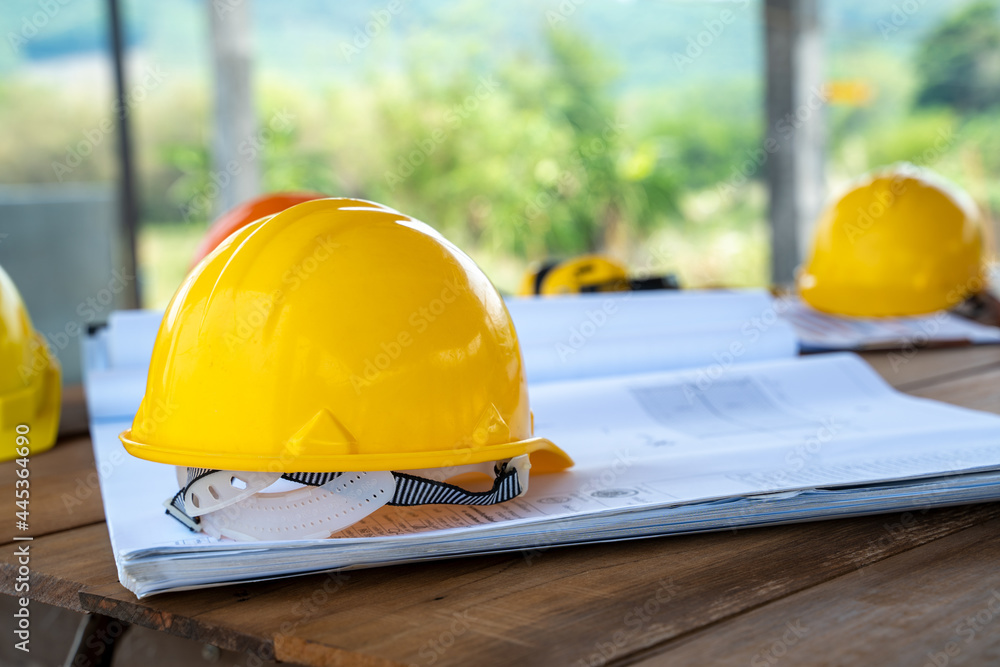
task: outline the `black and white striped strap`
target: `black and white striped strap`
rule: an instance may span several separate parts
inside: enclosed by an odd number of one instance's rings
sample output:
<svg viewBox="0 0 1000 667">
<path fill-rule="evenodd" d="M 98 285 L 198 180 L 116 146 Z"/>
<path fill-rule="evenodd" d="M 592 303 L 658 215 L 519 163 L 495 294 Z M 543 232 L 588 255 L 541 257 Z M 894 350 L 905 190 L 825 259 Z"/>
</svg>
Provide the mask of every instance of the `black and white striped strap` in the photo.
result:
<svg viewBox="0 0 1000 667">
<path fill-rule="evenodd" d="M 489 490 L 478 492 L 470 491 L 452 484 L 402 472 L 391 472 L 396 485 L 392 498 L 385 504 L 395 506 L 413 506 L 439 504 L 449 504 L 475 506 L 484 506 L 502 503 L 517 497 L 525 491 L 516 466 L 509 460 L 494 465 L 494 482 Z M 200 523 L 200 517 L 191 517 L 185 509 L 184 496 L 193 483 L 218 471 L 204 468 L 188 468 L 186 485 L 164 504 L 168 514 L 196 532 Z M 281 478 L 309 486 L 320 487 L 344 474 L 340 472 L 314 473 L 282 473 Z"/>
<path fill-rule="evenodd" d="M 432 504 L 451 504 L 485 506 L 508 501 L 520 495 L 522 490 L 516 469 L 505 462 L 495 467 L 494 471 L 496 476 L 491 489 L 480 492 L 473 492 L 454 485 L 401 472 L 391 472 L 397 485 L 393 497 L 387 504 L 395 506 L 412 506 Z M 320 486 L 343 473 L 285 473 L 282 478 L 312 486 Z"/>
<path fill-rule="evenodd" d="M 334 479 L 344 474 L 340 472 L 308 473 L 299 473 L 286 473 L 282 474 L 281 478 L 291 481 L 311 486 L 321 486 Z"/>
<path fill-rule="evenodd" d="M 392 472 L 396 482 L 396 489 L 392 499 L 386 504 L 397 506 L 411 506 L 433 504 L 449 504 L 483 506 L 496 504 L 508 501 L 520 495 L 522 491 L 516 468 L 510 468 L 509 470 L 499 471 L 490 490 L 479 492 L 472 492 L 454 485 L 398 472 Z"/>
</svg>

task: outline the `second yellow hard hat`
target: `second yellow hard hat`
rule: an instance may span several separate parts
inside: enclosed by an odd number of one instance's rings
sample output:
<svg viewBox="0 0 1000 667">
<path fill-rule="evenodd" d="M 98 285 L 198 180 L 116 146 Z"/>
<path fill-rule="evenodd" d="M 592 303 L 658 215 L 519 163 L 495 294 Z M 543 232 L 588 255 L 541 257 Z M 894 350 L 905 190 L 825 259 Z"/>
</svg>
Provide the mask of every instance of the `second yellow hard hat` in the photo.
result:
<svg viewBox="0 0 1000 667">
<path fill-rule="evenodd" d="M 909 165 L 899 165 L 873 173 L 859 181 L 824 213 L 817 224 L 811 252 L 797 279 L 801 297 L 818 310 L 840 315 L 873 317 L 918 315 L 950 308 L 984 287 L 983 255 L 984 251 L 983 228 L 975 206 L 969 197 L 934 174 Z"/>
</svg>

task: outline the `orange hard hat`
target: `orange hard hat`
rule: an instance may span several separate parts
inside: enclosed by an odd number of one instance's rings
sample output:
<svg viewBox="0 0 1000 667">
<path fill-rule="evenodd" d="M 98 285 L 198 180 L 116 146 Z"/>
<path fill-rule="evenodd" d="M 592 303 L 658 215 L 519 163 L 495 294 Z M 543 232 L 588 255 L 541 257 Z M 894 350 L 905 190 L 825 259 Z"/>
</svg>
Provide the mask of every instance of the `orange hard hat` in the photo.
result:
<svg viewBox="0 0 1000 667">
<path fill-rule="evenodd" d="M 227 211 L 215 220 L 194 253 L 192 265 L 196 264 L 213 250 L 225 239 L 237 230 L 261 218 L 278 213 L 303 202 L 326 198 L 327 195 L 310 192 L 283 192 L 263 195 L 245 202 Z"/>
</svg>

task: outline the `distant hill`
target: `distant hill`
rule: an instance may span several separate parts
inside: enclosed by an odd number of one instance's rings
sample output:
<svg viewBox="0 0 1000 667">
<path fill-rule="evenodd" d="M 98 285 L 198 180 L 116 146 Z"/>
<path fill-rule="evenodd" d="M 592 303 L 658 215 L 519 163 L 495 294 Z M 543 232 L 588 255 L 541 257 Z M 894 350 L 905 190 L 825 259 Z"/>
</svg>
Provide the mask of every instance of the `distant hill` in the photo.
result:
<svg viewBox="0 0 1000 667">
<path fill-rule="evenodd" d="M 551 22 L 587 33 L 620 69 L 619 86 L 630 89 L 702 82 L 714 78 L 743 78 L 756 75 L 762 66 L 761 3 L 756 0 L 745 2 L 677 2 L 649 0 L 510 0 L 488 2 L 480 0 L 398 0 L 402 8 L 374 36 L 358 57 L 346 57 L 345 53 L 377 13 L 388 15 L 389 0 L 340 2 L 329 0 L 246 0 L 253 3 L 258 61 L 262 69 L 291 79 L 319 83 L 363 76 L 375 59 L 381 68 L 393 63 L 400 66 L 416 51 L 432 54 L 423 63 L 445 69 L 467 65 L 484 67 L 525 54 L 540 54 L 542 32 Z M 906 55 L 928 27 L 968 0 L 902 3 L 898 0 L 825 0 L 821 5 L 830 60 L 863 45 L 899 56 Z M 176 0 L 153 3 L 146 0 L 125 1 L 129 44 L 146 50 L 151 59 L 179 68 L 204 69 L 207 64 L 207 3 L 202 0 Z M 2 48 L 0 71 L 39 60 L 83 54 L 107 47 L 104 2 L 72 0 L 44 22 L 16 53 Z M 41 22 L 37 0 L 6 0 L 0 7 L 0 24 L 7 39 Z M 900 5 L 919 8 L 909 15 Z M 232 0 L 213 0 L 219 7 Z M 885 36 L 886 26 L 899 29 Z"/>
</svg>

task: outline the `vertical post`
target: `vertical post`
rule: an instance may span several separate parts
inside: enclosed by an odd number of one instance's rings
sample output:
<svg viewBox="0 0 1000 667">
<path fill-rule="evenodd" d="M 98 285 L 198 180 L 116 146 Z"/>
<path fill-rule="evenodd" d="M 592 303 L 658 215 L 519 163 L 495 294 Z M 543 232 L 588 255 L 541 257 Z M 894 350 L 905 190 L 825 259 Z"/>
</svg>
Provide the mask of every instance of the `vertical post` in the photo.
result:
<svg viewBox="0 0 1000 667">
<path fill-rule="evenodd" d="M 115 82 L 119 164 L 119 188 L 122 248 L 122 261 L 124 265 L 124 273 L 135 277 L 127 286 L 124 293 L 126 307 L 136 308 L 140 307 L 141 301 L 136 261 L 136 231 L 138 223 L 138 209 L 135 193 L 134 167 L 125 88 L 124 37 L 120 8 L 118 0 L 108 0 L 109 26 Z"/>
<path fill-rule="evenodd" d="M 252 82 L 251 0 L 240 2 L 223 2 L 208 0 L 207 4 L 210 15 L 211 41 L 214 75 L 214 121 L 212 151 L 213 182 L 219 191 L 213 202 L 215 215 L 259 194 L 260 180 L 259 156 L 250 160 L 239 152 L 239 146 L 256 137 L 257 127 Z"/>
<path fill-rule="evenodd" d="M 766 82 L 766 108 L 768 145 L 767 181 L 769 192 L 769 219 L 771 230 L 771 278 L 774 286 L 788 285 L 793 282 L 795 270 L 805 253 L 808 232 L 824 204 L 824 116 L 825 96 L 823 83 L 821 35 L 817 0 L 765 0 Z"/>
</svg>

